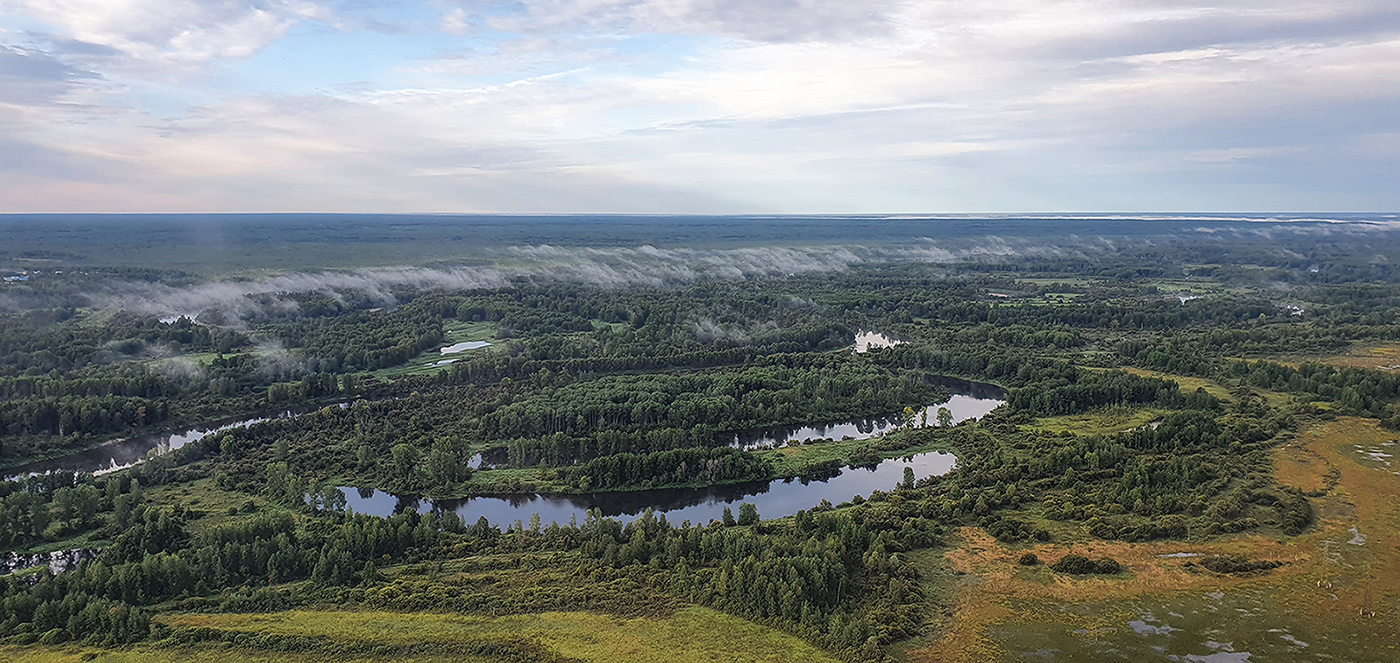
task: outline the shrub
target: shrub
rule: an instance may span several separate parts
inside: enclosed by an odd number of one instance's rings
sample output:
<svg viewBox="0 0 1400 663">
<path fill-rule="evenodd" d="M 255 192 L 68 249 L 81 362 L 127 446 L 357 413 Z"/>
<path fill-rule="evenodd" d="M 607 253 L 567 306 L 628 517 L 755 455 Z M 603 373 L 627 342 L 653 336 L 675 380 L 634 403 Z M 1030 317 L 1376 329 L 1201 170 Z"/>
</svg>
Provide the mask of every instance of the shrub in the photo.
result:
<svg viewBox="0 0 1400 663">
<path fill-rule="evenodd" d="M 1100 559 L 1095 562 L 1095 572 L 1099 574 L 1110 575 L 1116 574 L 1122 572 L 1122 566 L 1114 559 L 1106 557 Z"/>
<path fill-rule="evenodd" d="M 1096 565 L 1086 557 L 1076 554 L 1068 554 L 1055 563 L 1051 565 L 1051 569 L 1057 572 L 1080 575 L 1094 573 L 1096 569 Z"/>
<path fill-rule="evenodd" d="M 1040 564 L 1040 560 L 1036 554 L 1028 552 L 1019 557 L 1018 564 L 1022 566 L 1034 566 Z"/>
<path fill-rule="evenodd" d="M 54 628 L 44 633 L 39 639 L 39 643 L 45 645 L 55 645 L 65 643 L 71 639 L 71 634 L 64 629 L 58 628 Z"/>
<path fill-rule="evenodd" d="M 1215 573 L 1228 574 L 1239 574 L 1270 570 L 1282 566 L 1283 562 L 1268 560 L 1251 561 L 1242 555 L 1218 555 L 1202 559 L 1200 565 Z"/>
<path fill-rule="evenodd" d="M 1123 568 L 1117 561 L 1107 557 L 1092 561 L 1082 555 L 1074 554 L 1068 554 L 1052 565 L 1051 569 L 1057 572 L 1078 575 L 1096 574 L 1111 575 L 1121 572 Z"/>
</svg>

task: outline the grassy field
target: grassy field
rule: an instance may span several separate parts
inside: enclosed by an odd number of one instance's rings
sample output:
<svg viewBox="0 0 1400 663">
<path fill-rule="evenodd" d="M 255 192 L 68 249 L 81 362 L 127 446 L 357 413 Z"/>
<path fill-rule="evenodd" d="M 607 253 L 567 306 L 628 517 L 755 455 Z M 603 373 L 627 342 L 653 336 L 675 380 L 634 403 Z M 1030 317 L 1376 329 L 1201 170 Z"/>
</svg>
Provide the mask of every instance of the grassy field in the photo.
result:
<svg viewBox="0 0 1400 663">
<path fill-rule="evenodd" d="M 1335 366 L 1374 369 L 1386 371 L 1400 370 L 1400 343 L 1365 343 L 1355 345 L 1343 354 L 1305 357 L 1299 356 L 1284 356 L 1280 361 L 1293 366 L 1305 362 L 1321 363 Z"/>
<path fill-rule="evenodd" d="M 1203 388 L 1207 392 L 1219 399 L 1226 401 L 1234 401 L 1233 397 L 1227 388 L 1213 381 L 1200 378 L 1179 375 L 1132 367 L 1125 367 L 1121 370 L 1140 376 L 1158 378 L 1177 382 L 1182 392 L 1193 392 L 1198 388 Z"/>
<path fill-rule="evenodd" d="M 444 346 L 463 342 L 478 341 L 494 344 L 483 348 L 468 350 L 450 355 L 443 355 L 437 348 L 427 351 L 399 366 L 373 371 L 374 376 L 384 378 L 402 375 L 432 374 L 450 367 L 450 365 L 432 365 L 441 360 L 468 357 L 475 353 L 489 351 L 500 343 L 495 325 L 488 322 L 466 322 L 455 320 L 448 320 L 443 322 L 444 334 Z"/>
<path fill-rule="evenodd" d="M 502 617 L 485 617 L 435 613 L 403 613 L 376 611 L 304 610 L 266 614 L 180 614 L 161 618 L 174 630 L 198 628 L 221 632 L 225 640 L 192 646 L 143 646 L 119 651 L 82 647 L 0 647 L 0 661 L 19 663 L 51 663 L 86 660 L 117 663 L 287 661 L 417 661 L 428 662 L 570 661 L 593 662 L 632 661 L 640 663 L 758 661 L 777 663 L 788 661 L 834 662 L 833 658 L 798 638 L 705 608 L 687 607 L 667 617 L 620 617 L 588 612 L 552 612 Z M 260 649 L 257 644 L 286 643 L 289 638 L 317 643 L 324 651 L 283 652 Z"/>
<path fill-rule="evenodd" d="M 148 500 L 156 507 L 172 507 L 180 505 L 190 509 L 194 517 L 190 520 L 188 528 L 192 534 L 198 534 L 239 519 L 248 518 L 250 513 L 267 509 L 286 510 L 284 506 L 271 502 L 262 497 L 222 490 L 215 486 L 212 479 L 202 479 L 189 483 L 158 487 L 149 491 Z"/>
<path fill-rule="evenodd" d="M 1139 428 L 1163 417 L 1168 412 L 1164 410 L 1116 406 L 1076 415 L 1065 415 L 1040 418 L 1026 428 L 1033 430 L 1056 434 L 1067 431 L 1083 435 L 1101 434 L 1106 435 Z"/>
<path fill-rule="evenodd" d="M 1397 453 L 1396 434 L 1380 429 L 1374 419 L 1343 418 L 1306 427 L 1297 442 L 1279 450 L 1274 464 L 1280 482 L 1326 493 L 1313 501 L 1319 520 L 1298 538 L 1250 534 L 1180 542 L 1125 543 L 1072 538 L 1028 546 L 1006 546 L 971 526 L 958 531 L 961 544 L 943 555 L 920 558 L 926 576 L 945 579 L 943 589 L 956 603 L 934 636 L 909 643 L 902 656 L 905 660 L 949 662 L 1023 659 L 1020 655 L 1052 647 L 1075 661 L 1133 660 L 1135 648 L 1143 648 L 1139 660 L 1167 660 L 1166 653 L 1146 647 L 1170 641 L 1154 642 L 1128 623 L 1147 614 L 1176 621 L 1182 640 L 1217 628 L 1233 634 L 1236 649 L 1264 657 L 1268 647 L 1291 647 L 1278 633 L 1312 644 L 1307 653 L 1339 660 L 1400 661 L 1400 638 L 1392 626 L 1400 621 L 1400 475 L 1384 454 Z M 1027 550 L 1050 562 L 1072 551 L 1093 558 L 1109 556 L 1123 564 L 1128 572 L 1110 577 L 1075 577 L 1017 566 L 1016 559 Z M 1285 565 L 1264 575 L 1220 575 L 1185 566 L 1182 555 L 1241 554 L 1251 558 L 1283 561 Z"/>
</svg>

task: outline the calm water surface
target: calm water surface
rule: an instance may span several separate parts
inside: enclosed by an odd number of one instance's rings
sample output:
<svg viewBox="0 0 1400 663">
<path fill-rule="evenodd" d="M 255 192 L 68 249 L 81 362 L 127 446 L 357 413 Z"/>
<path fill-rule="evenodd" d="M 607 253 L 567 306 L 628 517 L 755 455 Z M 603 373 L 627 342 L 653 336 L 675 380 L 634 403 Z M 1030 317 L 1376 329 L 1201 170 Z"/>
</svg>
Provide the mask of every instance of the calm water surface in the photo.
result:
<svg viewBox="0 0 1400 663">
<path fill-rule="evenodd" d="M 825 498 L 834 504 L 847 501 L 857 495 L 865 496 L 876 490 L 891 490 L 902 480 L 905 467 L 913 468 L 916 478 L 943 475 L 955 468 L 956 459 L 951 453 L 929 452 L 898 459 L 888 459 L 871 468 L 848 468 L 835 477 L 824 479 L 787 479 L 694 489 L 675 489 L 571 495 L 519 495 L 434 501 L 390 494 L 382 491 L 349 487 L 340 488 L 353 512 L 384 516 L 406 510 L 455 512 L 469 524 L 483 516 L 494 525 L 505 527 L 517 520 L 528 521 L 532 514 L 539 513 L 542 522 L 566 524 L 573 518 L 582 523 L 588 510 L 598 508 L 605 516 L 628 522 L 650 507 L 657 515 L 664 514 L 673 525 L 689 519 L 695 525 L 722 518 L 722 510 L 728 505 L 736 516 L 739 502 L 754 503 L 763 519 L 778 518 L 811 508 Z"/>
<path fill-rule="evenodd" d="M 215 423 L 208 423 L 178 431 L 126 438 L 58 458 L 32 463 L 0 472 L 0 480 L 54 472 L 85 472 L 100 475 L 131 467 L 148 459 L 152 453 L 159 455 L 181 448 L 190 443 L 219 432 L 275 419 L 291 418 L 307 412 L 319 410 L 326 406 L 318 406 L 313 408 L 283 411 L 272 415 L 256 416 Z M 339 403 L 337 407 L 346 408 L 347 403 Z"/>
</svg>

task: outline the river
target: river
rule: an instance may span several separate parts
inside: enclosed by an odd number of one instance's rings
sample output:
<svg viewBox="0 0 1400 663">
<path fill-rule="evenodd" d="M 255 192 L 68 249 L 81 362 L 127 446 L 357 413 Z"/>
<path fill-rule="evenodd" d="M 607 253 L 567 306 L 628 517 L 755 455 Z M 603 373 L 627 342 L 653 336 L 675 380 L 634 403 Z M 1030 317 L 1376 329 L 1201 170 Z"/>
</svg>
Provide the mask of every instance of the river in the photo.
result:
<svg viewBox="0 0 1400 663">
<path fill-rule="evenodd" d="M 827 500 L 837 504 L 876 490 L 891 490 L 902 480 L 906 466 L 920 479 L 950 472 L 957 462 L 953 454 L 930 452 L 884 461 L 873 467 L 844 469 L 834 476 L 817 479 L 786 479 L 693 489 L 674 489 L 571 495 L 518 495 L 433 501 L 356 488 L 341 488 L 352 511 L 385 516 L 404 509 L 454 511 L 470 524 L 484 515 L 493 525 L 504 526 L 538 513 L 544 523 L 582 521 L 587 510 L 598 509 L 606 516 L 630 521 L 649 507 L 676 523 L 687 520 L 700 525 L 719 518 L 727 505 L 736 513 L 739 502 L 755 503 L 763 519 L 787 516 Z M 310 408 L 198 426 L 175 432 L 129 438 L 56 459 L 34 463 L 7 471 L 5 479 L 53 471 L 105 473 L 133 466 L 147 459 L 152 452 L 165 454 L 216 432 L 278 418 L 288 418 L 320 408 Z M 752 449 L 811 439 L 869 439 L 899 426 L 901 417 L 893 415 L 804 426 L 768 429 L 735 434 L 735 446 Z M 939 383 L 954 393 L 948 401 L 919 409 L 914 425 L 934 425 L 938 408 L 947 407 L 956 422 L 978 419 L 1004 403 L 1004 391 L 993 385 L 948 378 Z M 480 454 L 471 460 L 472 467 L 482 466 Z"/>
<path fill-rule="evenodd" d="M 275 419 L 291 418 L 307 412 L 321 410 L 325 405 L 293 410 L 286 410 L 270 414 L 207 423 L 177 431 L 135 436 L 107 443 L 65 456 L 31 463 L 6 470 L 0 476 L 0 480 L 9 480 L 37 474 L 56 472 L 85 472 L 100 475 L 131 467 L 147 460 L 151 453 L 162 454 L 176 450 L 190 443 L 219 432 Z M 347 403 L 338 403 L 338 407 L 347 407 Z"/>
<path fill-rule="evenodd" d="M 632 520 L 650 507 L 656 515 L 665 514 L 669 522 L 679 525 L 685 519 L 696 525 L 719 519 L 727 506 L 737 516 L 739 503 L 748 502 L 756 506 L 761 517 L 767 519 L 793 515 L 799 510 L 810 509 L 824 499 L 836 504 L 878 490 L 891 490 L 901 481 L 906 467 L 912 468 L 917 479 L 945 474 L 955 468 L 956 458 L 950 453 L 926 452 L 899 459 L 888 459 L 871 468 L 847 468 L 834 477 L 822 479 L 785 479 L 692 489 L 671 489 L 567 495 L 515 495 L 500 497 L 480 497 L 435 501 L 391 494 L 383 491 L 348 487 L 341 488 L 349 509 L 356 513 L 385 516 L 404 510 L 454 512 L 469 524 L 484 516 L 490 523 L 504 528 L 517 520 L 528 522 L 532 514 L 538 513 L 544 526 L 554 522 L 566 524 L 572 519 L 582 524 L 589 509 L 599 509 L 603 515 L 625 522 Z"/>
</svg>

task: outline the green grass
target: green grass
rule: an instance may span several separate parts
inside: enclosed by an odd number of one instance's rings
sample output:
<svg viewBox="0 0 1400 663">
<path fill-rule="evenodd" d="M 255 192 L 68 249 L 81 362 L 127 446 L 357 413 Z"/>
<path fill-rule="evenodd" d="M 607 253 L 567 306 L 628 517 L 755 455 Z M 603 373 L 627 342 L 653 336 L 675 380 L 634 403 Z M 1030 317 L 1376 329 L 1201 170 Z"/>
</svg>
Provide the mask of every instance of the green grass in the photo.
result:
<svg viewBox="0 0 1400 663">
<path fill-rule="evenodd" d="M 1139 428 L 1166 415 L 1167 410 L 1115 406 L 1075 415 L 1065 415 L 1040 418 L 1026 427 L 1031 430 L 1056 434 L 1068 431 L 1078 434 L 1092 435 L 1097 434 L 1106 435 Z"/>
<path fill-rule="evenodd" d="M 583 661 L 831 661 L 828 655 L 795 637 L 705 608 L 688 607 L 668 617 L 620 617 L 588 612 L 558 612 L 500 617 L 467 616 L 454 614 L 328 611 L 303 611 L 249 615 L 180 615 L 169 618 L 171 626 L 195 626 L 281 635 L 326 636 L 336 640 L 355 640 L 381 645 L 406 645 L 428 642 L 459 644 L 517 640 L 534 641 L 557 656 Z"/>
<path fill-rule="evenodd" d="M 451 365 L 437 366 L 429 365 L 444 359 L 469 357 L 475 353 L 491 351 L 501 346 L 494 323 L 486 322 L 467 322 L 455 320 L 448 320 L 443 322 L 444 332 L 443 346 L 462 342 L 479 341 L 491 342 L 493 345 L 473 350 L 468 350 L 448 356 L 443 355 L 435 348 L 422 353 L 402 365 L 378 370 L 370 372 L 376 377 L 385 378 L 397 376 L 431 374 L 448 369 Z"/>
<path fill-rule="evenodd" d="M 193 482 L 164 486 L 148 490 L 147 500 L 156 507 L 172 507 L 179 505 L 191 510 L 195 516 L 189 523 L 190 532 L 197 534 L 237 520 L 249 518 L 253 514 L 269 509 L 282 510 L 286 508 L 260 497 L 240 492 L 223 490 L 215 486 L 212 479 L 202 479 Z M 243 506 L 251 501 L 257 509 L 251 512 L 243 511 Z M 229 515 L 229 509 L 237 510 L 237 514 Z"/>
<path fill-rule="evenodd" d="M 1220 400 L 1230 402 L 1234 401 L 1234 397 L 1227 388 L 1216 382 L 1202 378 L 1192 377 L 1133 367 L 1123 367 L 1121 370 L 1140 376 L 1157 378 L 1174 381 L 1179 385 L 1182 392 L 1188 393 L 1193 392 L 1198 388 L 1202 388 L 1208 393 Z"/>
<path fill-rule="evenodd" d="M 847 461 L 856 449 L 876 443 L 884 438 L 899 435 L 899 430 L 884 435 L 862 440 L 836 440 L 828 442 L 815 442 L 794 446 L 786 446 L 774 449 L 757 450 L 755 454 L 769 459 L 773 462 L 777 476 L 784 477 L 798 476 L 805 465 L 832 460 Z M 897 458 L 919 453 L 938 451 L 952 452 L 950 449 L 935 442 L 894 450 L 881 452 L 882 458 Z"/>
<path fill-rule="evenodd" d="M 470 655 L 473 644 L 504 644 L 524 654 L 509 660 L 660 663 L 681 662 L 835 662 L 834 658 L 799 638 L 706 608 L 688 607 L 666 617 L 621 617 L 589 612 L 559 612 L 493 617 L 435 613 L 402 613 L 375 611 L 301 610 L 268 614 L 183 614 L 161 618 L 172 628 L 205 628 L 254 636 L 313 637 L 328 651 L 284 652 L 259 649 L 252 637 L 242 647 L 220 642 L 203 643 L 197 647 L 146 645 L 119 650 L 84 647 L 0 647 L 0 660 L 16 663 L 52 663 L 89 660 L 116 663 L 287 661 L 503 661 L 497 656 Z M 394 652 L 395 648 L 438 644 L 436 652 L 413 654 Z"/>
<path fill-rule="evenodd" d="M 854 440 L 842 441 L 838 440 L 829 442 L 816 442 L 795 446 L 786 446 L 775 449 L 766 449 L 753 452 L 757 455 L 768 458 L 773 464 L 777 473 L 782 476 L 796 476 L 804 465 L 831 460 L 846 460 L 855 449 L 866 444 L 867 440 Z"/>
</svg>

